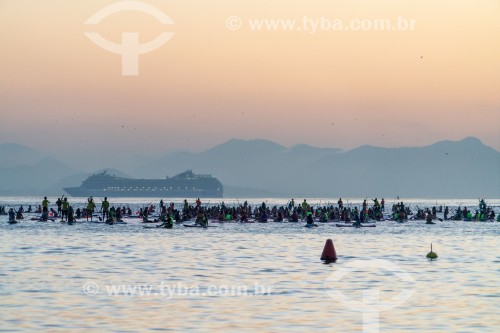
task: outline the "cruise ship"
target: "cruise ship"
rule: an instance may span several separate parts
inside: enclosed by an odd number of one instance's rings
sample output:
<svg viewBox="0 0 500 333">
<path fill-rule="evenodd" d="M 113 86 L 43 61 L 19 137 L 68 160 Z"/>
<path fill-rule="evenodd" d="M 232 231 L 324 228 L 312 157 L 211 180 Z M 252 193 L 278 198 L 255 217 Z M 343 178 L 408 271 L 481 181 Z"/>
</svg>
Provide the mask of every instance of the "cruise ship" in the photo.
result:
<svg viewBox="0 0 500 333">
<path fill-rule="evenodd" d="M 157 197 L 196 198 L 200 197 L 209 198 L 223 198 L 223 185 L 219 180 L 210 175 L 200 175 L 194 174 L 190 169 L 171 178 L 157 179 L 135 179 L 119 177 L 109 174 L 105 171 L 101 173 L 92 175 L 88 178 L 78 187 L 69 187 L 64 189 L 68 194 L 74 197 L 88 197 L 92 196 L 101 197 L 105 196 L 110 197 Z"/>
</svg>

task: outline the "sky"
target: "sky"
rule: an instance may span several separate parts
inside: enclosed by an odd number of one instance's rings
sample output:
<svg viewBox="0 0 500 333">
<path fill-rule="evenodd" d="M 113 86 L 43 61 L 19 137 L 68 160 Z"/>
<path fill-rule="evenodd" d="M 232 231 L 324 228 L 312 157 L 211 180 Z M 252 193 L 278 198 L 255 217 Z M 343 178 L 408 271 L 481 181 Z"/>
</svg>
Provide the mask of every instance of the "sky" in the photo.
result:
<svg viewBox="0 0 500 333">
<path fill-rule="evenodd" d="M 0 0 L 0 143 L 13 142 L 67 158 L 108 158 L 114 154 L 157 154 L 177 150 L 200 151 L 234 138 L 271 140 L 287 146 L 302 143 L 323 147 L 353 148 L 365 144 L 389 147 L 428 145 L 440 140 L 459 140 L 469 135 L 477 138 L 500 151 L 500 2 L 496 0 L 430 0 L 398 1 L 290 0 L 216 1 L 192 0 L 175 1 L 145 0 L 139 7 L 150 6 L 167 15 L 174 24 L 165 24 L 145 12 L 128 10 L 113 13 L 94 25 L 84 23 L 103 8 L 121 1 L 95 0 Z M 137 58 L 138 75 L 123 75 L 121 54 L 110 53 L 86 37 L 87 32 L 99 33 L 104 39 L 120 45 L 124 33 L 137 33 L 141 45 L 166 32 L 175 34 L 164 45 Z M 258 24 L 280 19 L 295 23 L 292 27 L 258 28 Z M 388 29 L 374 29 L 375 20 L 388 20 L 392 26 Z M 413 30 L 404 25 L 413 21 Z"/>
</svg>

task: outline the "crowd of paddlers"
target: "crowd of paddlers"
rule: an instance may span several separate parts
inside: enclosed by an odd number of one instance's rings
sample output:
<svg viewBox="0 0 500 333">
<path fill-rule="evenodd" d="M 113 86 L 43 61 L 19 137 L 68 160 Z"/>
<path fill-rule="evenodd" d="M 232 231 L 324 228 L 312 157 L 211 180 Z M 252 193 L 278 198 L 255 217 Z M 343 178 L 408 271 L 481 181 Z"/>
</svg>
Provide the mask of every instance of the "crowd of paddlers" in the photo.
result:
<svg viewBox="0 0 500 333">
<path fill-rule="evenodd" d="M 97 220 L 111 224 L 123 221 L 123 218 L 139 218 L 145 223 L 162 222 L 163 227 L 171 227 L 174 222 L 181 222 L 192 221 L 200 225 L 207 225 L 209 221 L 226 222 L 293 222 L 306 221 L 308 225 L 317 222 L 338 222 L 358 224 L 388 220 L 403 222 L 410 220 L 423 220 L 432 225 L 434 220 L 477 221 L 500 221 L 500 216 L 496 216 L 494 209 L 486 204 L 484 199 L 480 199 L 478 209 L 473 212 L 465 207 L 458 206 L 452 213 L 448 206 L 437 206 L 422 208 L 416 206 L 416 212 L 402 202 L 394 203 L 391 208 L 387 209 L 385 200 L 372 199 L 369 205 L 366 198 L 360 206 L 349 204 L 345 205 L 341 197 L 336 204 L 331 203 L 315 205 L 309 204 L 305 198 L 300 204 L 291 199 L 287 205 L 277 206 L 268 206 L 266 202 L 256 206 L 249 205 L 247 201 L 233 205 L 227 205 L 223 202 L 216 204 L 203 204 L 199 198 L 191 204 L 186 198 L 182 204 L 165 204 L 162 199 L 159 203 L 159 209 L 151 203 L 142 207 L 133 210 L 128 206 L 120 204 L 116 206 L 110 204 L 107 197 L 102 200 L 98 209 L 93 197 L 88 198 L 85 206 L 74 209 L 65 196 L 57 199 L 53 206 L 45 196 L 40 206 L 33 208 L 30 204 L 25 211 L 23 204 L 17 209 L 11 207 L 7 214 L 4 207 L 0 207 L 0 214 L 9 216 L 9 221 L 25 219 L 23 213 L 37 213 L 41 215 L 35 219 L 40 221 L 59 220 L 71 223 L 81 219 L 88 221 Z"/>
</svg>

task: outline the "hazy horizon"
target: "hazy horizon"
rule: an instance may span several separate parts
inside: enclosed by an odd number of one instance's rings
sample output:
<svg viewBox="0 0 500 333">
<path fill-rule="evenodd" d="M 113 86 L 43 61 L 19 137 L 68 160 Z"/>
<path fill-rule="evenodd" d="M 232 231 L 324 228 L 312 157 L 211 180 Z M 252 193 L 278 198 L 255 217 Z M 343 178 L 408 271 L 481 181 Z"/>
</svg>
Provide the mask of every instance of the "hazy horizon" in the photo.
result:
<svg viewBox="0 0 500 333">
<path fill-rule="evenodd" d="M 15 142 L 57 156 L 65 156 L 81 164 L 113 159 L 113 155 L 155 155 L 182 150 L 198 152 L 233 138 L 269 140 L 287 146 L 298 144 L 349 149 L 366 144 L 385 147 L 424 146 L 443 140 L 459 140 L 471 136 L 500 151 L 500 46 L 496 41 L 500 38 L 500 4 L 493 0 L 467 2 L 447 1 L 393 2 L 297 1 L 293 3 L 257 1 L 246 4 L 224 1 L 206 2 L 199 0 L 178 2 L 154 0 L 143 1 L 168 15 L 175 24 L 163 25 L 145 13 L 127 12 L 113 14 L 94 26 L 84 24 L 95 13 L 116 1 L 89 0 L 85 2 L 18 0 L 1 0 L 0 5 L 0 41 L 3 46 L 0 68 L 0 143 Z M 415 21 L 414 31 L 252 31 L 247 23 L 252 19 L 304 19 L 386 19 L 394 21 L 399 17 Z M 139 76 L 122 76 L 121 56 L 106 51 L 86 38 L 85 32 L 98 32 L 106 39 L 119 44 L 123 32 L 139 32 L 140 43 L 151 41 L 164 31 L 176 33 L 170 41 L 153 52 L 139 56 Z M 228 29 L 228 19 L 235 15 L 244 21 L 240 30 Z"/>
<path fill-rule="evenodd" d="M 79 186 L 89 174 L 104 169 L 114 169 L 110 173 L 125 177 L 144 179 L 160 179 L 192 169 L 196 174 L 211 174 L 220 180 L 228 189 L 225 196 L 245 197 L 249 196 L 282 197 L 287 196 L 326 197 L 336 193 L 353 197 L 372 195 L 376 196 L 437 197 L 447 198 L 456 197 L 498 197 L 500 186 L 500 152 L 484 144 L 476 138 L 469 137 L 459 141 L 440 141 L 427 146 L 390 148 L 364 145 L 352 150 L 343 150 L 328 148 L 320 148 L 304 145 L 289 147 L 265 140 L 231 140 L 199 153 L 186 152 L 151 156 L 121 155 L 115 154 L 107 158 L 99 158 L 94 154 L 84 163 L 69 159 L 54 159 L 18 145 L 0 145 L 0 193 L 32 195 L 36 193 L 60 195 L 63 188 Z"/>
<path fill-rule="evenodd" d="M 115 168 L 126 173 L 131 171 L 126 166 L 127 162 L 133 162 L 140 166 L 142 158 L 144 163 L 179 153 L 188 153 L 197 154 L 205 152 L 233 141 L 241 141 L 248 142 L 263 141 L 279 145 L 289 149 L 299 146 L 307 145 L 313 148 L 326 149 L 339 149 L 339 152 L 346 152 L 366 146 L 372 146 L 380 148 L 421 148 L 430 146 L 437 143 L 449 141 L 450 142 L 460 142 L 469 139 L 479 139 L 482 143 L 500 153 L 500 151 L 494 147 L 490 146 L 483 142 L 479 138 L 471 137 L 465 137 L 457 140 L 449 140 L 445 139 L 423 145 L 403 146 L 405 145 L 386 146 L 374 145 L 367 143 L 347 149 L 341 147 L 329 146 L 316 146 L 305 143 L 299 143 L 288 145 L 267 139 L 259 138 L 244 139 L 240 138 L 231 138 L 227 140 L 202 149 L 174 149 L 143 154 L 140 152 L 132 152 L 128 155 L 122 154 L 111 156 L 105 156 L 105 152 L 102 156 L 94 153 L 92 161 L 81 162 L 79 157 L 75 162 L 76 152 L 63 152 L 40 149 L 27 145 L 22 145 L 21 146 L 29 148 L 40 154 L 39 159 L 50 157 L 55 158 L 76 170 L 87 172 L 93 172 L 102 169 L 111 168 Z M 0 142 L 0 145 L 9 144 L 20 145 L 16 142 Z M 192 169 L 196 169 L 196 165 L 192 165 Z M 29 165 L 29 163 L 24 164 Z"/>
</svg>

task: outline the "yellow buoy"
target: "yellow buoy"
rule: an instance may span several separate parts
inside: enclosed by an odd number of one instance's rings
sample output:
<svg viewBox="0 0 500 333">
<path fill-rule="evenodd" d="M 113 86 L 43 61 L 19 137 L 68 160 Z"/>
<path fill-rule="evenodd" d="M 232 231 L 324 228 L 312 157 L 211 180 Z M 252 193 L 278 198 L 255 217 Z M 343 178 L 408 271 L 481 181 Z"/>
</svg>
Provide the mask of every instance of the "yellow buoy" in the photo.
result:
<svg viewBox="0 0 500 333">
<path fill-rule="evenodd" d="M 432 242 L 431 244 L 431 252 L 428 253 L 426 257 L 432 260 L 433 259 L 437 259 L 438 257 L 438 255 L 434 252 L 432 250 Z"/>
</svg>

